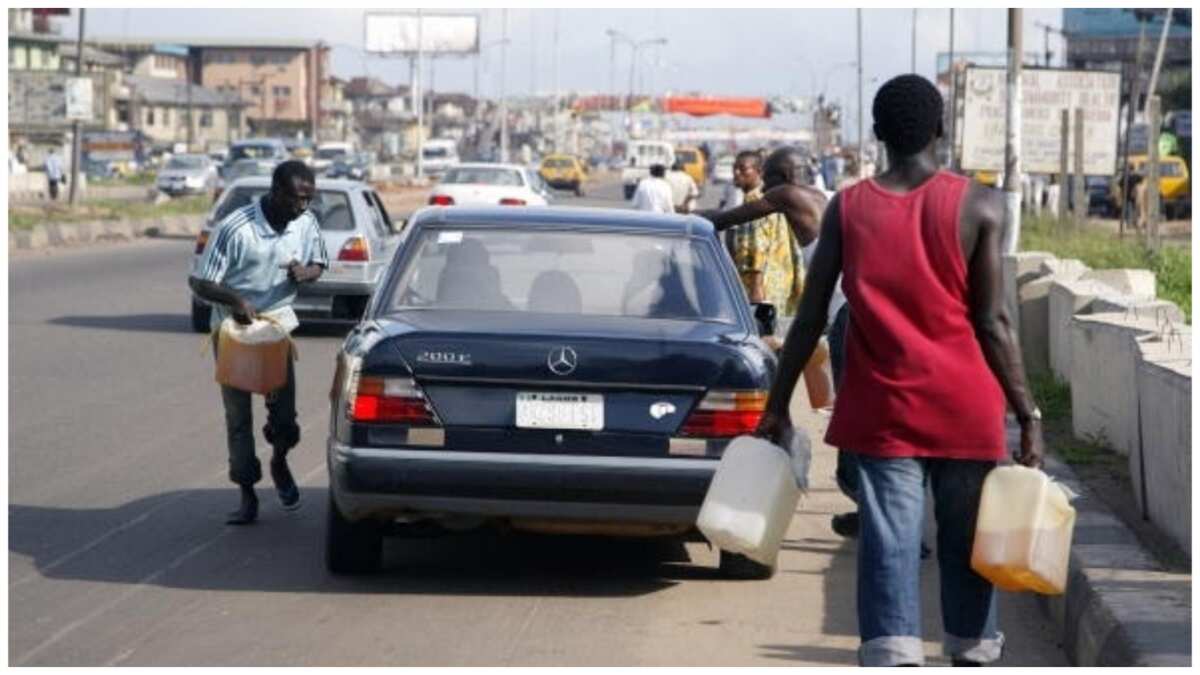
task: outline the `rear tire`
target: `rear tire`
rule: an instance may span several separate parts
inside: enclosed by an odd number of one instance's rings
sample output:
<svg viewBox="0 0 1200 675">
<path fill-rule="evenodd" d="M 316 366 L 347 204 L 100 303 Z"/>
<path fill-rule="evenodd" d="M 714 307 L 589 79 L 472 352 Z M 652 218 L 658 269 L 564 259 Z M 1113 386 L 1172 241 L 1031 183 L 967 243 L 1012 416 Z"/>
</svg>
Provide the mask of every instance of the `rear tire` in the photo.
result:
<svg viewBox="0 0 1200 675">
<path fill-rule="evenodd" d="M 191 308 L 191 322 L 193 331 L 197 333 L 209 333 L 211 329 L 210 325 L 211 315 L 211 307 L 193 300 Z"/>
<path fill-rule="evenodd" d="M 626 200 L 632 199 L 636 189 L 636 185 L 633 186 L 629 185 L 624 185 L 624 196 Z"/>
<path fill-rule="evenodd" d="M 382 557 L 382 529 L 379 524 L 369 520 L 350 522 L 343 517 L 331 495 L 329 500 L 326 533 L 326 561 L 328 570 L 333 574 L 348 575 L 371 573 L 379 569 Z"/>
<path fill-rule="evenodd" d="M 584 191 L 581 183 L 577 182 L 573 188 L 574 193 L 576 197 L 584 197 Z"/>
<path fill-rule="evenodd" d="M 743 555 L 721 550 L 719 554 L 719 570 L 725 578 L 745 580 L 763 580 L 771 578 L 775 572 L 775 568 L 755 561 Z"/>
</svg>

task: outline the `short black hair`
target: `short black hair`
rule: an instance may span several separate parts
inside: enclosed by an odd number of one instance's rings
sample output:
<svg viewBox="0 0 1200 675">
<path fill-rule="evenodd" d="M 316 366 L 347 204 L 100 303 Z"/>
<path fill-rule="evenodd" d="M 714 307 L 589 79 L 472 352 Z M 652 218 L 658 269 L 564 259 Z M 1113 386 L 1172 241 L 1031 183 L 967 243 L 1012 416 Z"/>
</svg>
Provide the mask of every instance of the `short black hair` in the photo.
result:
<svg viewBox="0 0 1200 675">
<path fill-rule="evenodd" d="M 793 146 L 783 146 L 773 151 L 763 162 L 763 174 L 773 170 L 778 172 L 787 183 L 794 184 L 810 185 L 814 182 L 811 173 L 808 154 L 800 148 Z"/>
<path fill-rule="evenodd" d="M 872 104 L 875 135 L 894 152 L 902 156 L 915 154 L 928 146 L 940 131 L 944 109 L 943 99 L 939 91 L 929 80 L 914 74 L 905 74 L 887 81 L 878 91 Z"/>
<path fill-rule="evenodd" d="M 761 173 L 763 158 L 761 152 L 757 150 L 744 150 L 737 153 L 735 157 L 735 165 L 747 160 L 751 162 L 754 168 Z"/>
<path fill-rule="evenodd" d="M 665 176 L 666 170 L 664 165 L 656 163 L 657 164 L 652 164 L 649 168 L 649 172 L 651 176 L 661 178 Z"/>
<path fill-rule="evenodd" d="M 272 189 L 276 188 L 289 187 L 293 179 L 298 178 L 310 183 L 315 183 L 315 175 L 309 166 L 298 160 L 289 160 L 280 163 L 274 170 L 272 176 Z"/>
</svg>

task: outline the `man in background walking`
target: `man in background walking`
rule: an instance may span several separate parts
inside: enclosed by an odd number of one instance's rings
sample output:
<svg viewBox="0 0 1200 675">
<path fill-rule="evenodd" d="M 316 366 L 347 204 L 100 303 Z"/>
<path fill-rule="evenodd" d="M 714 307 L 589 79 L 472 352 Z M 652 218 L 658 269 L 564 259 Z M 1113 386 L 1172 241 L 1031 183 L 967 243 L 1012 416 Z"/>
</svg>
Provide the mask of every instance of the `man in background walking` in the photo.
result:
<svg viewBox="0 0 1200 675">
<path fill-rule="evenodd" d="M 59 186 L 64 180 L 64 174 L 61 157 L 58 154 L 57 149 L 52 149 L 45 159 L 44 168 L 47 177 L 49 198 L 53 201 L 57 201 Z"/>
<path fill-rule="evenodd" d="M 663 213 L 675 213 L 672 187 L 664 177 L 666 172 L 664 164 L 654 164 L 649 169 L 649 176 L 639 181 L 632 200 L 633 209 L 639 210 Z"/>
</svg>

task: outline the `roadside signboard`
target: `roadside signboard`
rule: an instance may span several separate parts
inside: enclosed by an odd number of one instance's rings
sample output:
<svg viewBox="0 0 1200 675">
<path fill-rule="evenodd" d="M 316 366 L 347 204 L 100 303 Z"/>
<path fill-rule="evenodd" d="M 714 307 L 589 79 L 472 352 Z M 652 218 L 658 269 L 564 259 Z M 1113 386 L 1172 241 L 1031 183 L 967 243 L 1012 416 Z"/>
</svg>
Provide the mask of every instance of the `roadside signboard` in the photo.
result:
<svg viewBox="0 0 1200 675">
<path fill-rule="evenodd" d="M 419 34 L 421 51 L 428 55 L 473 54 L 479 52 L 479 35 L 478 16 L 474 14 L 438 14 L 422 13 L 418 19 L 417 13 L 394 13 L 368 12 L 365 16 L 364 33 L 365 52 L 398 56 L 417 54 Z"/>
<path fill-rule="evenodd" d="M 1116 171 L 1120 96 L 1120 74 L 1114 72 L 1042 69 L 1023 69 L 1022 74 L 1021 166 L 1025 173 L 1057 174 L 1060 170 L 1061 110 L 1072 110 L 1071 133 L 1069 137 L 1069 170 L 1074 171 L 1074 111 L 1082 108 L 1084 119 L 1084 174 L 1111 176 Z M 969 67 L 965 77 L 963 116 L 961 121 L 962 169 L 972 171 L 1002 171 L 1004 167 L 1007 89 L 1005 69 Z"/>
<path fill-rule="evenodd" d="M 67 79 L 65 83 L 66 113 L 66 119 L 88 121 L 92 120 L 94 115 L 93 100 L 93 85 L 90 78 L 81 77 Z"/>
</svg>

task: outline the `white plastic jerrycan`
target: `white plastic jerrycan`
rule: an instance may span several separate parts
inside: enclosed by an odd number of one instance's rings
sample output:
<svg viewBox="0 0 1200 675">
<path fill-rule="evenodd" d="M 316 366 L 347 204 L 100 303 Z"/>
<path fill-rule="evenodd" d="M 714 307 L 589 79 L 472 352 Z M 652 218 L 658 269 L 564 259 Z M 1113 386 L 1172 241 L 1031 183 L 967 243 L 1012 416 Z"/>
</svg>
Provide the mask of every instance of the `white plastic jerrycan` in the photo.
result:
<svg viewBox="0 0 1200 675">
<path fill-rule="evenodd" d="M 1076 512 L 1069 502 L 1075 495 L 1039 470 L 1017 465 L 994 468 L 988 475 L 983 485 L 971 562 L 971 568 L 1001 589 L 1012 591 L 1030 591 L 1050 595 L 1062 594 L 1066 589 L 1070 549 Z"/>
<path fill-rule="evenodd" d="M 799 496 L 789 454 L 782 449 L 764 440 L 749 436 L 742 436 L 733 440 L 724 452 L 710 485 L 698 517 L 697 525 L 702 534 L 719 549 L 744 555 L 764 565 L 773 566 L 782 540 L 794 513 Z"/>
</svg>

